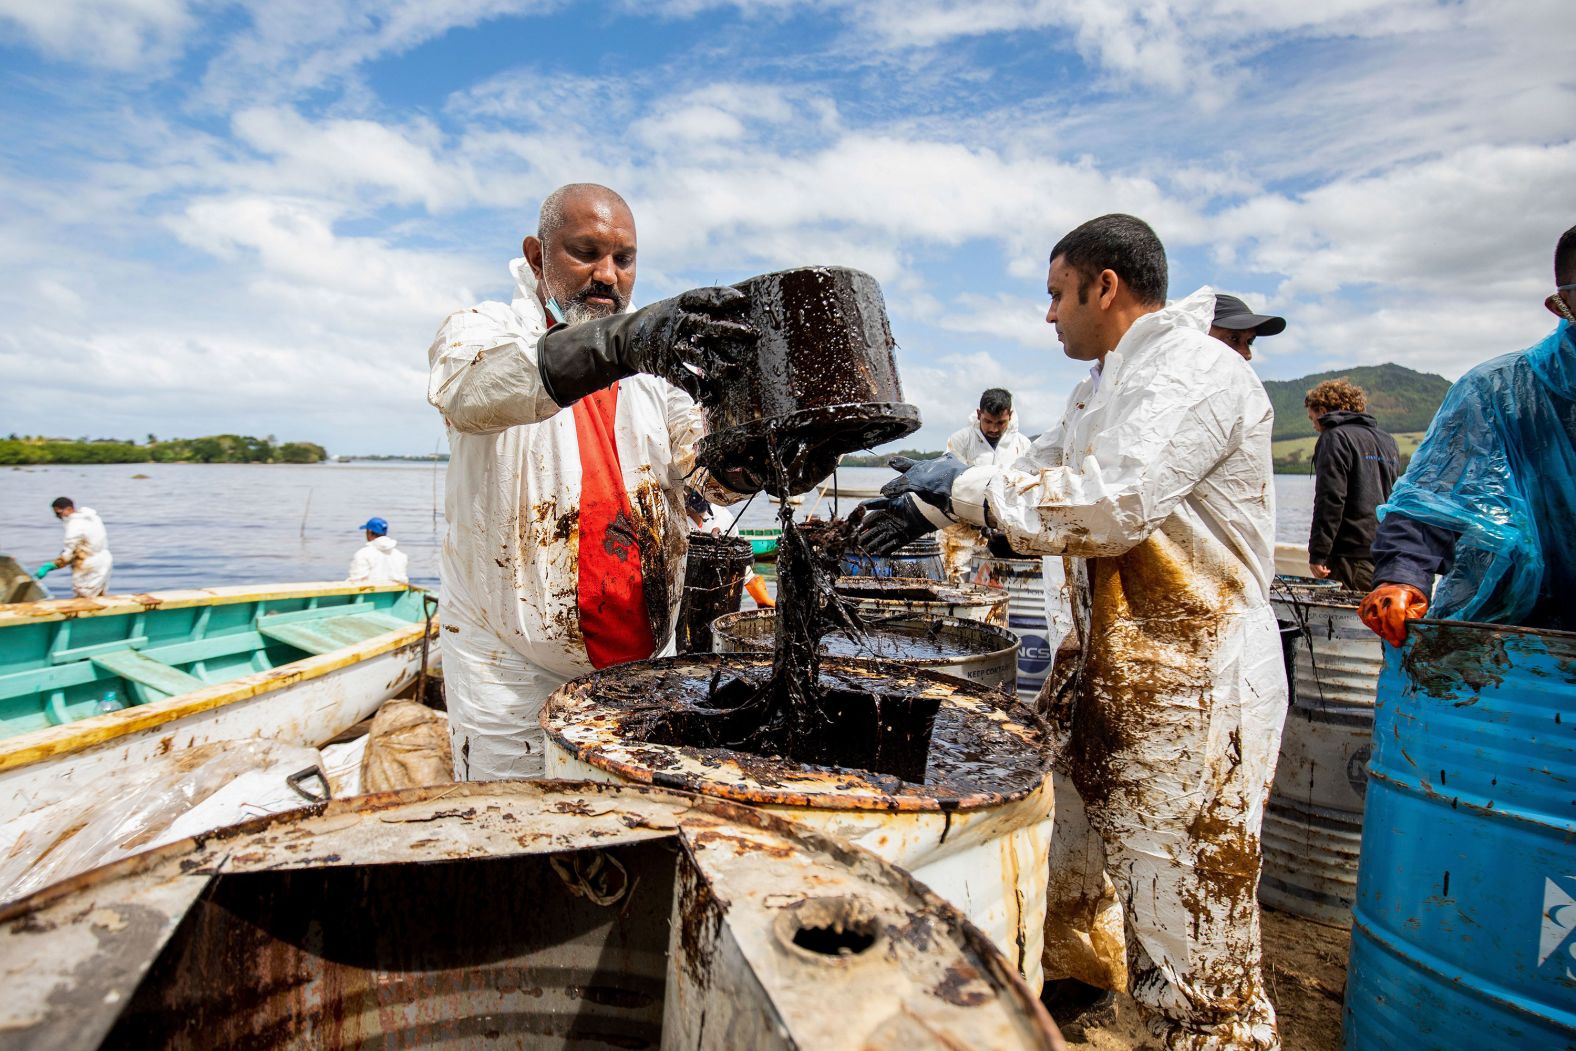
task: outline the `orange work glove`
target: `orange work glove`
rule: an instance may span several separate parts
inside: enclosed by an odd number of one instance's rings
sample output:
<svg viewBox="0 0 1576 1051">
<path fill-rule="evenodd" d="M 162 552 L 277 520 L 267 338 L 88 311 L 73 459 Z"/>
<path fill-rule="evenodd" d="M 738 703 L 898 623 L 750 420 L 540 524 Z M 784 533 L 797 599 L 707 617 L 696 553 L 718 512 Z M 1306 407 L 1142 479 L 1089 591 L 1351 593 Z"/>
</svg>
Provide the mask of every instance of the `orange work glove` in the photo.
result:
<svg viewBox="0 0 1576 1051">
<path fill-rule="evenodd" d="M 1399 647 L 1404 642 L 1406 621 L 1423 617 L 1428 609 L 1428 597 L 1417 588 L 1406 584 L 1382 583 L 1367 595 L 1358 608 L 1359 617 L 1369 628 L 1390 644 Z"/>
<path fill-rule="evenodd" d="M 764 580 L 758 575 L 750 579 L 745 587 L 759 608 L 775 608 L 775 602 L 768 593 Z"/>
</svg>

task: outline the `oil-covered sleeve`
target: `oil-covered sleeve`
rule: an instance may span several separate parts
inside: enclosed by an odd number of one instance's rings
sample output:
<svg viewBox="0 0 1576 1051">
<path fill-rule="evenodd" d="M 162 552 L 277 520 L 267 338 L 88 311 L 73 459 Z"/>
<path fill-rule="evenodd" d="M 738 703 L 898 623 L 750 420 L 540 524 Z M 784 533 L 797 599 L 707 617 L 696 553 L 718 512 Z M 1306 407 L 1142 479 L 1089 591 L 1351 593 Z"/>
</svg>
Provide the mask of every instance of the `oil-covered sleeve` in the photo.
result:
<svg viewBox="0 0 1576 1051">
<path fill-rule="evenodd" d="M 1259 420 L 1244 420 L 1244 413 L 1271 414 L 1267 398 L 1252 399 L 1250 381 L 1222 368 L 1199 371 L 1163 368 L 1119 385 L 1102 411 L 1103 422 L 1090 445 L 1061 459 L 1059 435 L 1053 450 L 1046 434 L 1013 468 L 978 466 L 961 474 L 952 491 L 952 510 L 959 518 L 1003 531 L 1014 549 L 1032 553 L 1096 557 L 1122 554 L 1146 538 L 1171 514 L 1179 502 L 1239 444 L 1246 428 Z"/>
<path fill-rule="evenodd" d="M 496 433 L 509 427 L 539 422 L 561 411 L 543 385 L 536 359 L 536 344 L 544 332 L 537 326 L 524 324 L 512 310 L 498 303 L 487 303 L 448 316 L 429 349 L 428 402 L 441 411 L 450 424 L 465 433 Z"/>
<path fill-rule="evenodd" d="M 697 443 L 706 432 L 705 417 L 698 405 L 686 392 L 676 386 L 664 383 L 666 390 L 666 405 L 667 423 L 673 458 L 672 462 L 675 476 L 687 480 L 687 484 L 699 490 L 710 503 L 724 506 L 736 503 L 747 495 L 738 493 L 716 481 L 709 471 L 697 467 L 696 456 Z"/>
<path fill-rule="evenodd" d="M 63 541 L 61 553 L 53 560 L 58 567 L 65 567 L 74 565 L 79 555 L 80 550 L 87 538 L 86 526 L 73 518 L 68 518 L 65 525 Z"/>
</svg>

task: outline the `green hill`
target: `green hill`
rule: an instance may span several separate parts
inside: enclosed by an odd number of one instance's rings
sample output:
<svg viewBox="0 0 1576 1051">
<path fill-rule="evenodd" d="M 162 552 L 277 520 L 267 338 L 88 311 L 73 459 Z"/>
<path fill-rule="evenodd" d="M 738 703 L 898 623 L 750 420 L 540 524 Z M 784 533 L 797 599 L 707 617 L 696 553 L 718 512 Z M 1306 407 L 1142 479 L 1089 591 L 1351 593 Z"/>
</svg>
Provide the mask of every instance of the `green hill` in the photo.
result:
<svg viewBox="0 0 1576 1051">
<path fill-rule="evenodd" d="M 1368 398 L 1368 411 L 1375 416 L 1379 425 L 1393 434 L 1426 430 L 1450 385 L 1449 381 L 1438 375 L 1418 372 L 1395 364 L 1387 363 L 1376 366 L 1365 366 L 1319 373 L 1292 380 L 1265 380 L 1264 386 L 1271 399 L 1276 415 L 1273 438 L 1277 441 L 1312 436 L 1316 433 L 1307 417 L 1303 401 L 1307 391 L 1325 380 L 1344 378 L 1363 388 Z"/>
</svg>

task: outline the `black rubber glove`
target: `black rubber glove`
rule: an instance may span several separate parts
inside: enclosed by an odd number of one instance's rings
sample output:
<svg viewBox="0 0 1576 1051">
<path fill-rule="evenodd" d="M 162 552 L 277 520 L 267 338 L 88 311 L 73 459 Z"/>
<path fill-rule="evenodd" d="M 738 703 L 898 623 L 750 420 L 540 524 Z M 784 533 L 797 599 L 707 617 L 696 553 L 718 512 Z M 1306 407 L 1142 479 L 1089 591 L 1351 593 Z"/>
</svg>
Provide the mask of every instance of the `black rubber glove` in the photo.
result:
<svg viewBox="0 0 1576 1051">
<path fill-rule="evenodd" d="M 630 313 L 551 329 L 538 343 L 536 358 L 546 391 L 559 406 L 566 406 L 629 375 L 644 373 L 661 377 L 700 400 L 707 389 L 723 381 L 754 344 L 758 333 L 748 325 L 728 318 L 737 317 L 748 300 L 744 293 L 730 287 L 698 288 Z"/>
<path fill-rule="evenodd" d="M 911 494 L 900 494 L 895 496 L 868 501 L 859 505 L 849 519 L 858 525 L 854 543 L 857 549 L 871 555 L 883 555 L 888 554 L 934 531 L 937 527 L 926 518 Z"/>
<path fill-rule="evenodd" d="M 950 515 L 952 487 L 958 476 L 967 470 L 968 465 L 953 455 L 948 454 L 935 459 L 919 462 L 899 455 L 888 459 L 889 466 L 900 472 L 901 476 L 886 483 L 881 489 L 882 495 L 891 498 L 908 492 Z"/>
</svg>

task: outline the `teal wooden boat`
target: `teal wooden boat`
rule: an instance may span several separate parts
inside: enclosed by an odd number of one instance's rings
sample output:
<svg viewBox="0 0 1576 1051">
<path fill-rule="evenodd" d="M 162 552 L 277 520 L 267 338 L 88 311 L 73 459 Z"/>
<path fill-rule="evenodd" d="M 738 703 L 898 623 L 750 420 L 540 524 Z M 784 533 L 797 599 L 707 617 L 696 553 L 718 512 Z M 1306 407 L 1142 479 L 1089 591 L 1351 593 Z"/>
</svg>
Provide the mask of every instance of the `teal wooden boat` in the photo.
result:
<svg viewBox="0 0 1576 1051">
<path fill-rule="evenodd" d="M 777 553 L 781 532 L 779 527 L 741 529 L 737 531 L 739 536 L 750 541 L 755 559 L 774 559 Z"/>
<path fill-rule="evenodd" d="M 196 744 L 259 737 L 315 746 L 366 717 L 417 674 L 425 621 L 423 591 L 400 585 L 366 586 L 336 582 L 208 589 L 0 605 L 0 822 L 55 800 L 92 781 L 93 772 Z"/>
</svg>

